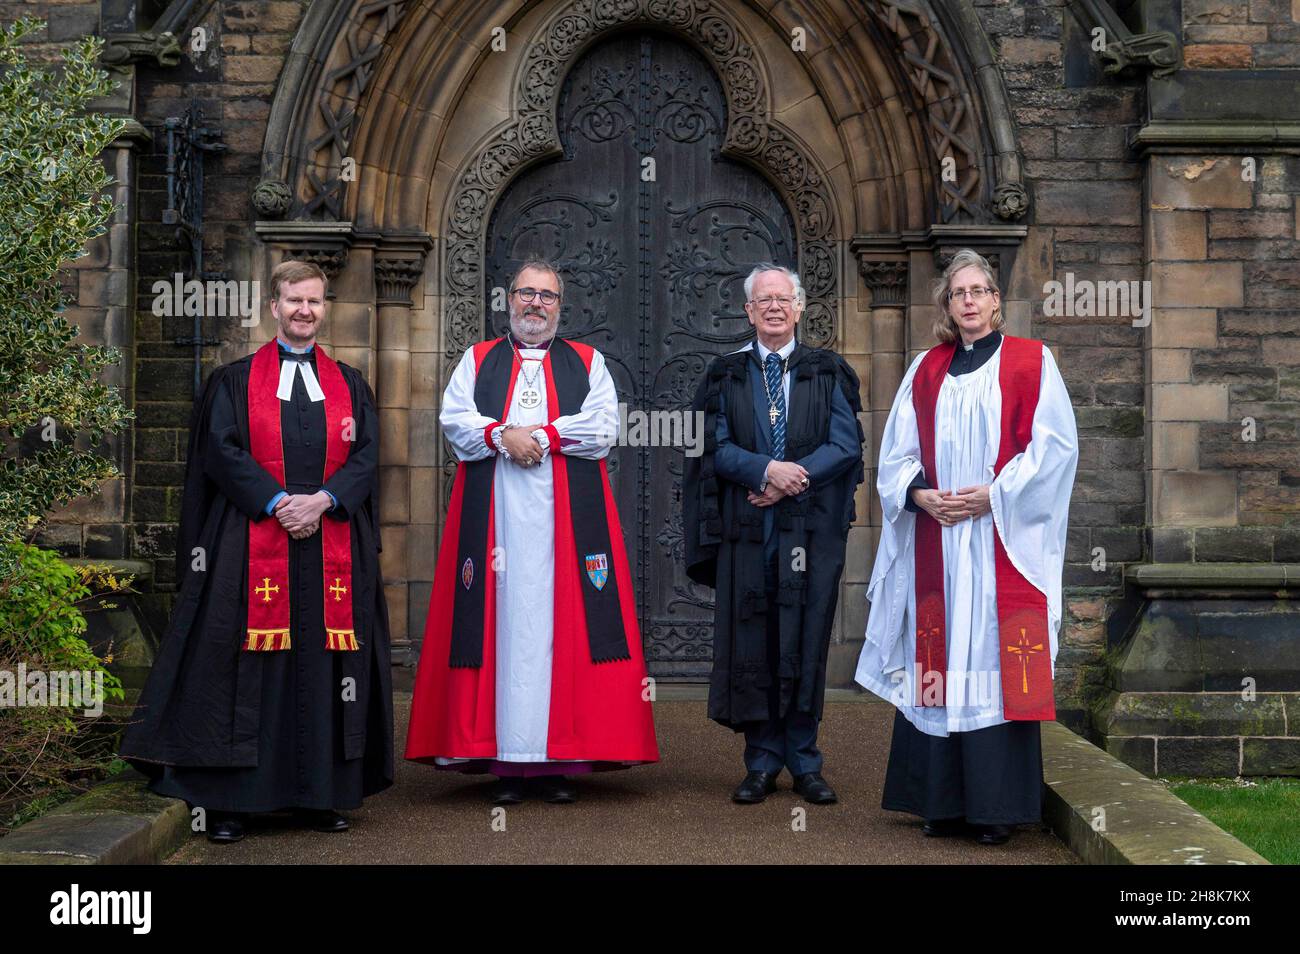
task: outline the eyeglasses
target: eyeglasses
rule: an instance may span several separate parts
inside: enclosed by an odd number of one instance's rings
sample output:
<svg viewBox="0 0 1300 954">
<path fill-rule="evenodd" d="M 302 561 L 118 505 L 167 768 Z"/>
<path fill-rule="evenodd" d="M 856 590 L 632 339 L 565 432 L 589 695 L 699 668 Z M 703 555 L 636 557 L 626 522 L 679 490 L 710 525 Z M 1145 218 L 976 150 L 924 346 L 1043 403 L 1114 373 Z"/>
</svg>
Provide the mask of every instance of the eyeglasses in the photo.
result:
<svg viewBox="0 0 1300 954">
<path fill-rule="evenodd" d="M 542 304 L 549 306 L 554 304 L 559 300 L 560 296 L 557 292 L 549 290 L 540 290 L 528 287 L 514 289 L 514 293 L 518 295 L 521 300 L 526 303 L 531 303 L 536 299 L 540 297 Z"/>
<path fill-rule="evenodd" d="M 789 309 L 796 299 L 788 296 L 766 296 L 750 300 L 750 303 L 759 309 L 764 310 L 774 302 L 778 304 L 782 309 Z"/>
<path fill-rule="evenodd" d="M 975 302 L 983 301 L 994 289 L 982 286 L 976 286 L 969 289 L 954 289 L 949 292 L 948 296 L 948 300 L 959 299 L 963 299 L 968 293 Z"/>
</svg>

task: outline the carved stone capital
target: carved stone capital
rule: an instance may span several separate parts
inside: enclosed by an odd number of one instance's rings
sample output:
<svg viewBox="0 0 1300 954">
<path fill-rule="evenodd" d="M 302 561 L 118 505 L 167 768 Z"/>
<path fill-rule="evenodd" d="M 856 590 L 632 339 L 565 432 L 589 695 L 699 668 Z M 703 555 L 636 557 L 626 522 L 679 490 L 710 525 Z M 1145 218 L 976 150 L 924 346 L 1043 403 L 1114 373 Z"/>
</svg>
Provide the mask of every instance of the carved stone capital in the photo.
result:
<svg viewBox="0 0 1300 954">
<path fill-rule="evenodd" d="M 286 258 L 311 262 L 321 268 L 332 283 L 346 267 L 353 240 L 352 222 L 332 223 L 294 221 L 258 221 L 254 227 L 259 237 L 264 241 L 283 251 Z M 332 288 L 327 296 L 333 298 Z"/>
<path fill-rule="evenodd" d="M 907 300 L 908 280 L 908 263 L 904 261 L 874 261 L 861 256 L 859 260 L 859 270 L 872 295 L 871 308 L 903 308 Z"/>
<path fill-rule="evenodd" d="M 100 58 L 101 64 L 107 68 L 120 69 L 134 63 L 152 60 L 160 67 L 172 67 L 179 63 L 182 51 L 174 35 L 169 32 L 157 33 L 129 33 L 107 37 Z"/>
<path fill-rule="evenodd" d="M 413 304 L 412 291 L 424 273 L 425 257 L 424 252 L 376 252 L 374 270 L 378 305 L 397 305 L 410 308 Z"/>
<path fill-rule="evenodd" d="M 981 247 L 971 245 L 966 247 L 972 248 L 984 257 L 989 263 L 993 270 L 999 285 L 1005 287 L 1007 275 L 1003 268 L 1002 256 L 1000 252 Z M 959 248 L 948 246 L 936 247 L 933 252 L 937 275 L 941 275 L 952 262 Z"/>
<path fill-rule="evenodd" d="M 334 247 L 323 246 L 301 247 L 292 247 L 287 249 L 286 258 L 310 262 L 320 267 L 332 283 L 347 265 L 349 249 L 345 246 L 341 245 Z"/>
</svg>

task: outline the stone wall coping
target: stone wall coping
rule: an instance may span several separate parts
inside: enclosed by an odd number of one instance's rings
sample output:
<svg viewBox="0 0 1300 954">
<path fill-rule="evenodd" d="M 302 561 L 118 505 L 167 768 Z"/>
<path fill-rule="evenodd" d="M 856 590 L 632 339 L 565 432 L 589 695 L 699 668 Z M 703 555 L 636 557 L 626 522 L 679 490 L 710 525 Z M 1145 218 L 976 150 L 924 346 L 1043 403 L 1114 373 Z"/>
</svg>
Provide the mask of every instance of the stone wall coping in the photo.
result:
<svg viewBox="0 0 1300 954">
<path fill-rule="evenodd" d="M 1146 588 L 1243 589 L 1274 589 L 1300 585 L 1300 564 L 1262 563 L 1148 563 L 1128 565 L 1125 574 L 1127 581 Z"/>
<path fill-rule="evenodd" d="M 1300 144 L 1300 122 L 1218 121 L 1156 121 L 1143 126 L 1132 135 L 1132 147 L 1140 152 L 1155 149 L 1166 151 L 1189 151 L 1238 146 L 1258 150 L 1261 146 L 1274 145 L 1279 146 Z"/>
<path fill-rule="evenodd" d="M 1042 723 L 1043 770 L 1046 787 L 1044 818 L 1075 853 L 1088 864 L 1159 864 L 1172 865 L 1207 864 L 1268 865 L 1268 861 L 1178 798 L 1167 789 L 1054 721 Z"/>
<path fill-rule="evenodd" d="M 128 769 L 93 787 L 90 791 L 17 828 L 0 840 L 0 865 L 46 864 L 160 864 L 190 836 L 190 813 L 184 801 L 152 794 L 147 788 L 144 776 L 134 769 Z"/>
</svg>

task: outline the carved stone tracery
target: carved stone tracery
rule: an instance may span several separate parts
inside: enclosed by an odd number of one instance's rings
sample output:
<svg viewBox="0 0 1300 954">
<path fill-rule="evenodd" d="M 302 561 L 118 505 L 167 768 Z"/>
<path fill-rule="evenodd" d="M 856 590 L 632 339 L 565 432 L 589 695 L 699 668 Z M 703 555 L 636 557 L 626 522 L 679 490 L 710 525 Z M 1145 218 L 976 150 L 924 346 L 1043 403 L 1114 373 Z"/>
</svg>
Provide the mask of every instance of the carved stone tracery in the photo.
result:
<svg viewBox="0 0 1300 954">
<path fill-rule="evenodd" d="M 342 162 L 349 157 L 358 119 L 357 104 L 361 103 L 386 39 L 409 9 L 410 0 L 375 0 L 360 6 L 344 25 L 345 62 L 325 73 L 315 93 L 316 120 L 311 129 L 320 131 L 305 144 L 305 154 L 299 157 L 300 203 L 294 218 L 336 221 L 340 218 L 347 183 Z M 324 176 L 316 170 L 326 170 Z"/>
</svg>

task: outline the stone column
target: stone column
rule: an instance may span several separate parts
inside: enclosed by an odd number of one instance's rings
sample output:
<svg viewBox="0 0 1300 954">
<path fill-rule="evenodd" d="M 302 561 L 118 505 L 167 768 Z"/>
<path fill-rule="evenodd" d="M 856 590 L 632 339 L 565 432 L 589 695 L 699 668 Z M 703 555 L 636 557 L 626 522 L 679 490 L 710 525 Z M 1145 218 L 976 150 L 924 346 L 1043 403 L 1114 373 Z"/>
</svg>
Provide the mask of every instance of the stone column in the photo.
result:
<svg viewBox="0 0 1300 954">
<path fill-rule="evenodd" d="M 394 665 L 405 665 L 411 642 L 409 630 L 408 553 L 410 498 L 411 311 L 413 306 L 412 293 L 423 276 L 428 245 L 426 240 L 382 240 L 374 255 L 377 314 L 377 353 L 376 397 L 380 422 L 381 453 L 379 470 L 380 528 L 382 539 L 381 570 L 389 609 Z"/>
<path fill-rule="evenodd" d="M 868 407 L 871 439 L 869 466 L 869 480 L 874 487 L 875 465 L 879 458 L 880 442 L 892 403 L 906 369 L 908 263 L 903 260 L 883 261 L 861 258 L 858 267 L 871 294 L 870 315 L 871 365 Z M 880 503 L 873 490 L 870 494 L 870 526 L 877 529 L 872 533 L 873 551 L 881 520 Z"/>
</svg>

